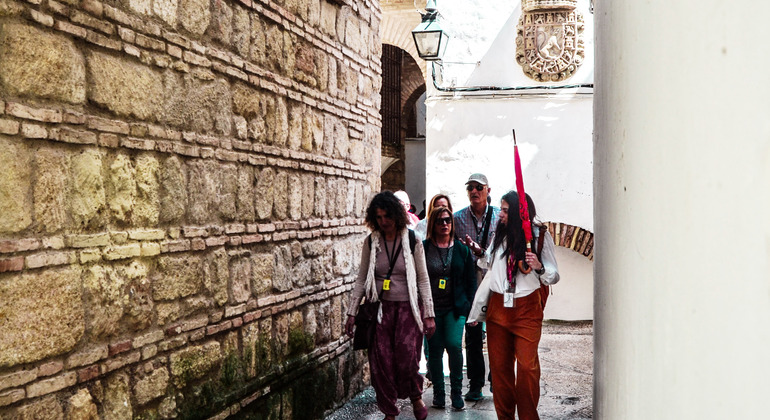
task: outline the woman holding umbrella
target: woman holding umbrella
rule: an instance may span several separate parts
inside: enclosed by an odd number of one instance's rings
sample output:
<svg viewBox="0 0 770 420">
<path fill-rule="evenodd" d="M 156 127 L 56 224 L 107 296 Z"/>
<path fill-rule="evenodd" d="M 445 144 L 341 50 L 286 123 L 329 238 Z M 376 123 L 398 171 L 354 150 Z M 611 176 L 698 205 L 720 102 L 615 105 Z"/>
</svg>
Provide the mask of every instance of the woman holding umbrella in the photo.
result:
<svg viewBox="0 0 770 420">
<path fill-rule="evenodd" d="M 552 285 L 559 281 L 559 276 L 554 250 L 554 242 L 545 226 L 533 223 L 537 212 L 530 196 L 526 195 L 529 220 L 523 222 L 519 216 L 520 205 L 518 192 L 510 191 L 502 197 L 500 218 L 491 247 L 487 251 L 486 258 L 479 259 L 479 264 L 489 268 L 485 278 L 490 292 L 486 315 L 490 368 L 494 388 L 493 399 L 498 418 L 513 420 L 517 407 L 520 420 L 538 420 L 537 406 L 540 394 L 540 368 L 537 350 L 541 335 L 543 315 L 544 295 L 540 292 L 541 284 Z M 524 225 L 531 225 L 534 246 L 526 240 Z"/>
</svg>

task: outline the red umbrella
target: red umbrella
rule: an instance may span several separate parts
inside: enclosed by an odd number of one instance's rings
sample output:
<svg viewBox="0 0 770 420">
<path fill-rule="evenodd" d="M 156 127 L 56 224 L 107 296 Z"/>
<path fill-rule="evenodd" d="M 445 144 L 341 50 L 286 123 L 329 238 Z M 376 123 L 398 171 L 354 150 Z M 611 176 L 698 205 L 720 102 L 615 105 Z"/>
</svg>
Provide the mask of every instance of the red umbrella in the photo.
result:
<svg viewBox="0 0 770 420">
<path fill-rule="evenodd" d="M 514 130 L 513 129 L 514 147 L 514 153 L 516 182 L 516 186 L 519 202 L 519 213 L 525 235 L 527 246 L 527 251 L 532 252 L 531 243 L 533 238 L 532 229 L 524 187 L 522 169 Z M 519 260 L 519 266 L 522 272 L 525 274 L 529 273 L 532 269 L 524 262 Z"/>
</svg>

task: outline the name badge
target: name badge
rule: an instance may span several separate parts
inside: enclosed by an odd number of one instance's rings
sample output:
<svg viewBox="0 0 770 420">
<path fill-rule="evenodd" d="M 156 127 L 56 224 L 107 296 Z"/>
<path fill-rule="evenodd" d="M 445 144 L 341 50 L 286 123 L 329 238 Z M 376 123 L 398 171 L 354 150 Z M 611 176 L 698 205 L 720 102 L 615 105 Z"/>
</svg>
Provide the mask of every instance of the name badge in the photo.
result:
<svg viewBox="0 0 770 420">
<path fill-rule="evenodd" d="M 390 279 L 385 279 L 383 282 L 383 290 L 386 291 L 390 290 Z"/>
<path fill-rule="evenodd" d="M 509 292 L 505 292 L 507 293 L 504 293 L 504 307 L 509 308 L 513 308 L 515 307 L 515 303 L 514 294 Z"/>
<path fill-rule="evenodd" d="M 446 281 L 448 281 L 444 278 L 440 278 L 442 279 L 439 279 L 439 283 L 438 285 L 439 289 L 446 289 Z"/>
</svg>

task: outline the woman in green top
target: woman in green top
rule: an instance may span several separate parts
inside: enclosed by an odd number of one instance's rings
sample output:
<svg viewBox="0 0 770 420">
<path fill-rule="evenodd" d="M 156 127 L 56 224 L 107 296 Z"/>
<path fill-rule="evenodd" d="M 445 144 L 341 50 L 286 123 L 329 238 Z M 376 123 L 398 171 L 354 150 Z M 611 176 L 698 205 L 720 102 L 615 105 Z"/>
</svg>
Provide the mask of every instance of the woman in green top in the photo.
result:
<svg viewBox="0 0 770 420">
<path fill-rule="evenodd" d="M 451 211 L 446 207 L 436 207 L 430 214 L 428 220 L 427 238 L 423 243 L 433 299 L 436 327 L 436 332 L 428 340 L 428 367 L 434 386 L 433 408 L 445 408 L 445 389 L 443 367 L 443 356 L 445 349 L 449 357 L 451 401 L 452 407 L 459 410 L 465 407 L 462 396 L 463 364 L 462 343 L 463 329 L 477 288 L 475 270 L 470 249 L 454 238 L 453 219 Z"/>
</svg>

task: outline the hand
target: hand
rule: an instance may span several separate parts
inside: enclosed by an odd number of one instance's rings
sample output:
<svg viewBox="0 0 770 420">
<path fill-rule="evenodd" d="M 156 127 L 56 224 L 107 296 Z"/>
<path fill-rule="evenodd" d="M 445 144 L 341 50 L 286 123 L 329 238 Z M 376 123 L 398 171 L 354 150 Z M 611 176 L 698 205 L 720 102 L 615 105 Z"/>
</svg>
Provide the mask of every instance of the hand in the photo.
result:
<svg viewBox="0 0 770 420">
<path fill-rule="evenodd" d="M 345 330 L 347 334 L 350 338 L 354 338 L 355 317 L 351 315 L 349 315 L 347 321 L 345 325 Z"/>
<path fill-rule="evenodd" d="M 471 249 L 472 253 L 477 256 L 483 252 L 483 251 L 479 244 L 478 244 L 472 240 L 470 236 L 466 234 L 464 241 L 460 241 L 462 242 Z"/>
<path fill-rule="evenodd" d="M 538 259 L 536 254 L 531 252 L 526 252 L 525 259 L 526 262 L 529 266 L 530 267 L 535 270 L 540 270 L 543 266 L 541 262 Z"/>
<path fill-rule="evenodd" d="M 432 317 L 428 318 L 425 318 L 423 321 L 424 326 L 424 330 L 425 336 L 430 339 L 435 332 L 436 328 L 435 319 Z"/>
<path fill-rule="evenodd" d="M 478 324 L 479 323 L 475 321 L 473 322 L 468 323 L 466 324 L 470 326 L 471 327 L 476 327 Z"/>
</svg>

